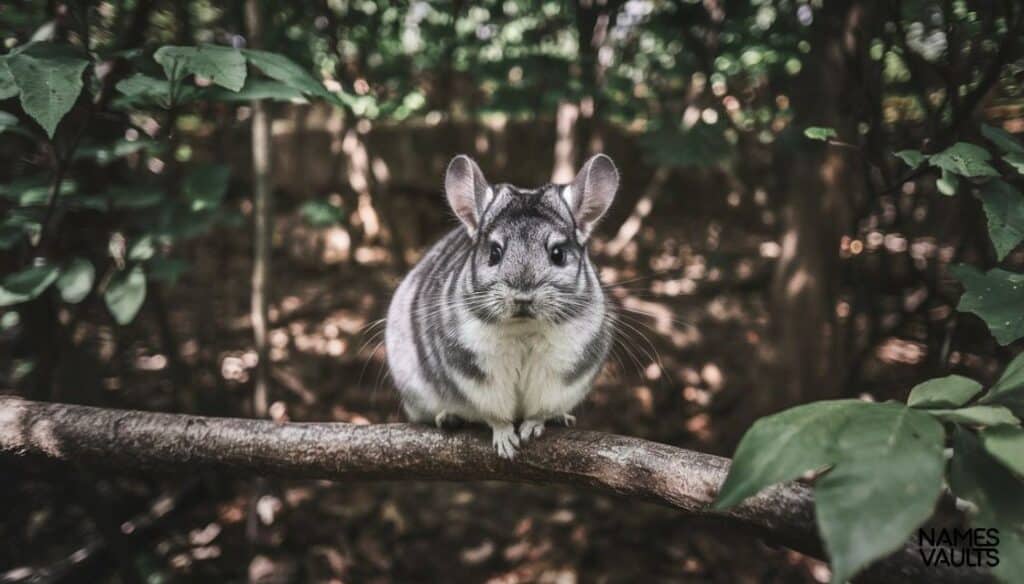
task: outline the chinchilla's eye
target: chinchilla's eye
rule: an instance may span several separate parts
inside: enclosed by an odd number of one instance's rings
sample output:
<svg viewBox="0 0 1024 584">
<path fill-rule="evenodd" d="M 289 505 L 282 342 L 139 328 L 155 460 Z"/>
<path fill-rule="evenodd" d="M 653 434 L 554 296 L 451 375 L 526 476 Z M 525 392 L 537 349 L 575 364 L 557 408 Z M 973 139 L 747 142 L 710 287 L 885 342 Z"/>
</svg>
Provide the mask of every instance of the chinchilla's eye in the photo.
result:
<svg viewBox="0 0 1024 584">
<path fill-rule="evenodd" d="M 552 263 L 557 266 L 564 266 L 566 262 L 566 255 L 565 249 L 563 245 L 557 245 L 552 247 L 549 253 L 549 256 Z"/>
<path fill-rule="evenodd" d="M 489 257 L 488 261 L 490 266 L 497 265 L 501 261 L 502 257 L 502 249 L 500 245 L 495 242 L 491 242 L 489 250 Z"/>
</svg>

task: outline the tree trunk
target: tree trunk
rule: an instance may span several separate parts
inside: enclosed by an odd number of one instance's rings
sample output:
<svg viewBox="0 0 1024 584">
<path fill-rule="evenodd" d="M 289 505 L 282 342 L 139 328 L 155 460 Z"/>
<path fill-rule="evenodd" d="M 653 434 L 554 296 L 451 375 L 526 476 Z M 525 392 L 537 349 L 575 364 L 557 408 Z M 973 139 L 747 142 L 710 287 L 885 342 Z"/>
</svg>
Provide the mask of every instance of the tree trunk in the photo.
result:
<svg viewBox="0 0 1024 584">
<path fill-rule="evenodd" d="M 783 212 L 782 254 L 776 267 L 772 289 L 776 331 L 779 335 L 780 362 L 790 375 L 786 393 L 765 396 L 764 410 L 776 410 L 792 404 L 836 396 L 842 387 L 844 361 L 843 336 L 837 328 L 836 312 L 839 289 L 839 239 L 851 229 L 850 208 L 863 189 L 862 177 L 855 157 L 849 151 L 805 139 L 801 133 L 808 126 L 834 127 L 841 138 L 856 136 L 857 126 L 850 102 L 857 89 L 852 87 L 847 56 L 861 50 L 861 33 L 865 10 L 863 2 L 840 1 L 828 3 L 817 13 L 811 36 L 813 48 L 792 94 L 793 110 L 799 113 L 793 128 L 798 147 L 781 139 L 776 155 L 778 186 L 787 196 Z"/>
<path fill-rule="evenodd" d="M 252 415 L 259 418 L 267 417 L 269 394 L 269 348 L 267 334 L 269 277 L 272 228 L 272 212 L 270 166 L 271 155 L 270 122 L 265 103 L 256 99 L 252 104 L 252 156 L 253 174 L 252 179 L 254 206 L 253 216 L 254 234 L 253 268 L 251 279 L 251 317 L 255 344 L 258 356 L 254 387 Z M 249 47 L 262 48 L 262 22 L 258 0 L 246 0 L 246 18 L 249 31 Z"/>
</svg>

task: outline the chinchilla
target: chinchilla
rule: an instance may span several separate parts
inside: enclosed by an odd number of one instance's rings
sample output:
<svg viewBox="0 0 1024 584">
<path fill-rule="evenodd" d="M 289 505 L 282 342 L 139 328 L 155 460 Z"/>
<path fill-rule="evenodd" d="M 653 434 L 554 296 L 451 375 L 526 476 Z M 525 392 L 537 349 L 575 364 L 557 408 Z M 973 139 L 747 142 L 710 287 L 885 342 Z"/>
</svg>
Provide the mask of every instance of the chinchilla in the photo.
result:
<svg viewBox="0 0 1024 584">
<path fill-rule="evenodd" d="M 619 181 L 617 168 L 609 157 L 600 153 L 588 160 L 571 184 L 550 184 L 529 190 L 506 184 L 489 184 L 475 162 L 463 154 L 454 158 L 447 168 L 444 185 L 449 205 L 462 224 L 437 242 L 401 283 L 389 307 L 386 323 L 386 348 L 389 367 L 410 420 L 441 425 L 457 420 L 484 423 L 491 427 L 493 444 L 500 456 L 511 459 L 522 442 L 542 435 L 546 420 L 574 423 L 571 410 L 583 400 L 606 359 L 612 336 L 607 300 L 586 246 L 590 234 L 613 200 Z"/>
</svg>

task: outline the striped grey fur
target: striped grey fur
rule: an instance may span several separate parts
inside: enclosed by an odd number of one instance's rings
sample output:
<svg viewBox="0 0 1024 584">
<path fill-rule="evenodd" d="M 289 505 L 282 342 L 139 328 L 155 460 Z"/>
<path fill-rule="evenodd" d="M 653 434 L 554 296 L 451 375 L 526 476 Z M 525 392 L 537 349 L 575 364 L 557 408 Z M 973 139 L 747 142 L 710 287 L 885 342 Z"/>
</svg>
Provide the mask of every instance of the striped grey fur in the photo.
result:
<svg viewBox="0 0 1024 584">
<path fill-rule="evenodd" d="M 570 411 L 586 396 L 607 355 L 611 341 L 607 301 L 585 244 L 594 226 L 610 205 L 618 185 L 618 173 L 608 156 L 599 155 L 589 159 L 572 184 L 523 189 L 506 184 L 489 185 L 476 164 L 466 156 L 456 157 L 448 167 L 444 184 L 449 203 L 462 224 L 436 243 L 401 283 L 389 308 L 386 330 L 387 360 L 407 414 L 413 421 L 441 423 L 451 417 L 490 425 L 495 446 L 501 456 L 512 457 L 521 442 L 541 435 L 546 420 L 574 421 Z"/>
</svg>

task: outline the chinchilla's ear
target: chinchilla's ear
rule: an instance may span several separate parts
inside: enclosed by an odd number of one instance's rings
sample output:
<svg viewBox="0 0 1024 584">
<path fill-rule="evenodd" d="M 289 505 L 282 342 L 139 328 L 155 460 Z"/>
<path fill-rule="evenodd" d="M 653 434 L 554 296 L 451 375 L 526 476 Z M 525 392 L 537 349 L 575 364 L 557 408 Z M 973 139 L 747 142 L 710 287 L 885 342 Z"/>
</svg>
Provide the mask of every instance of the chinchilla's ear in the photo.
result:
<svg viewBox="0 0 1024 584">
<path fill-rule="evenodd" d="M 475 233 L 479 226 L 480 217 L 493 195 L 493 191 L 476 163 L 466 155 L 459 155 L 452 159 L 447 168 L 445 179 L 445 192 L 450 206 L 456 215 L 463 223 L 472 237 Z"/>
<path fill-rule="evenodd" d="M 611 158 L 604 154 L 598 154 L 588 159 L 569 187 L 562 191 L 574 214 L 581 242 L 589 237 L 594 227 L 610 206 L 619 185 L 619 174 Z"/>
</svg>

